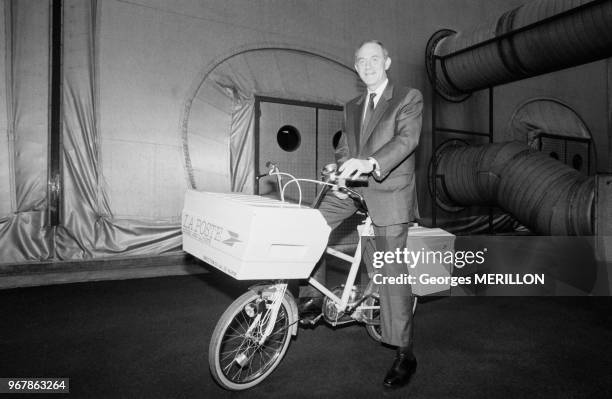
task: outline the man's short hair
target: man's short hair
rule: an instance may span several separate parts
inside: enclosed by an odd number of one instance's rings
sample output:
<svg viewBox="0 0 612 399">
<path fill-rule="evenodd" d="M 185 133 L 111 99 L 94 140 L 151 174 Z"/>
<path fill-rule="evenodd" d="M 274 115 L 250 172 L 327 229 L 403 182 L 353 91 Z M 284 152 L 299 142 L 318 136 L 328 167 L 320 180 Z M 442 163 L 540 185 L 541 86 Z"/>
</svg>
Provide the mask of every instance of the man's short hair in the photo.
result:
<svg viewBox="0 0 612 399">
<path fill-rule="evenodd" d="M 370 39 L 371 40 L 366 40 L 360 43 L 360 45 L 356 48 L 354 57 L 356 62 L 358 52 L 363 46 L 367 44 L 372 43 L 376 44 L 380 46 L 382 50 L 384 58 L 387 59 L 389 54 L 388 51 L 382 42 L 378 40 L 374 40 Z"/>
</svg>

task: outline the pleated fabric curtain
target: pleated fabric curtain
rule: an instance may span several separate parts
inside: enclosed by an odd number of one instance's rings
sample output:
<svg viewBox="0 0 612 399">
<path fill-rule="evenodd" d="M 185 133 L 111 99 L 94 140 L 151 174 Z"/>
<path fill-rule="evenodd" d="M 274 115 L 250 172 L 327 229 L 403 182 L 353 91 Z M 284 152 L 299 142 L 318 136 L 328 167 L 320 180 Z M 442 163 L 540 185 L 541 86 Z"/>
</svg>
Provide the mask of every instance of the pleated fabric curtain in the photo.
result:
<svg viewBox="0 0 612 399">
<path fill-rule="evenodd" d="M 171 44 L 186 40 L 190 26 L 166 11 L 131 3 L 88 0 L 62 0 L 62 101 L 61 159 L 63 187 L 61 222 L 56 228 L 46 224 L 49 137 L 50 43 L 51 1 L 33 0 L 0 0 L 0 44 L 5 55 L 0 61 L 0 122 L 3 132 L 0 137 L 0 264 L 15 264 L 38 261 L 95 259 L 118 256 L 150 256 L 181 251 L 181 211 L 185 190 L 190 186 L 201 190 L 253 192 L 254 100 L 256 95 L 340 105 L 359 94 L 360 89 L 356 72 L 333 56 L 322 55 L 313 50 L 276 44 L 260 44 L 247 50 L 239 49 L 199 75 L 195 66 L 187 74 L 179 68 L 194 59 L 193 54 Z M 150 44 L 150 19 L 167 29 L 159 38 L 171 42 Z M 193 85 L 198 88 L 190 94 L 186 87 L 199 78 Z M 189 104 L 181 120 L 181 104 Z M 138 19 L 140 23 L 124 24 L 126 19 Z"/>
<path fill-rule="evenodd" d="M 2 48 L 0 60 L 0 124 L 2 131 L 0 135 L 0 263 L 19 262 L 48 259 L 53 256 L 51 231 L 45 227 L 48 158 L 47 154 L 49 106 L 49 41 L 50 1 L 22 0 L 0 1 L 0 44 Z"/>
</svg>

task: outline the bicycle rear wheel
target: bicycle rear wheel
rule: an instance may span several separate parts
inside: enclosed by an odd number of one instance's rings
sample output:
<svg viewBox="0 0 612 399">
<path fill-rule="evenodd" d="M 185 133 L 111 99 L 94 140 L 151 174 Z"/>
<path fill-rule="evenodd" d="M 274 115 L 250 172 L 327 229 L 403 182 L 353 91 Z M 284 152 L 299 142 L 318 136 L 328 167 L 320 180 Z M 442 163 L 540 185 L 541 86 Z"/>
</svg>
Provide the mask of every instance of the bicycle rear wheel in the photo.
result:
<svg viewBox="0 0 612 399">
<path fill-rule="evenodd" d="M 382 332 L 380 324 L 366 324 L 366 330 L 368 334 L 374 341 L 378 342 L 382 342 Z M 380 309 L 373 309 L 368 311 L 368 316 L 371 321 L 378 320 L 380 323 Z M 369 306 L 380 306 L 379 298 L 377 296 L 373 296 L 365 300 L 365 304 Z"/>
<path fill-rule="evenodd" d="M 224 388 L 230 390 L 242 390 L 250 388 L 260 383 L 278 366 L 285 354 L 291 339 L 289 324 L 289 312 L 291 308 L 286 294 L 282 301 L 272 331 L 264 343 L 260 344 L 261 332 L 267 327 L 260 321 L 249 333 L 249 327 L 255 322 L 255 318 L 249 316 L 245 310 L 246 305 L 258 306 L 262 296 L 250 291 L 241 296 L 232 303 L 224 313 L 217 324 L 213 333 L 209 347 L 209 365 L 212 375 L 216 382 Z"/>
<path fill-rule="evenodd" d="M 366 324 L 366 330 L 368 334 L 371 338 L 377 342 L 382 342 L 382 329 L 380 324 Z M 380 306 L 379 300 L 376 296 L 366 300 L 366 304 L 373 306 Z M 371 310 L 370 319 L 373 320 L 380 319 L 380 309 L 374 309 L 376 310 Z M 413 299 L 412 311 L 413 315 L 417 312 L 416 311 L 418 301 L 418 297 L 414 296 Z"/>
</svg>

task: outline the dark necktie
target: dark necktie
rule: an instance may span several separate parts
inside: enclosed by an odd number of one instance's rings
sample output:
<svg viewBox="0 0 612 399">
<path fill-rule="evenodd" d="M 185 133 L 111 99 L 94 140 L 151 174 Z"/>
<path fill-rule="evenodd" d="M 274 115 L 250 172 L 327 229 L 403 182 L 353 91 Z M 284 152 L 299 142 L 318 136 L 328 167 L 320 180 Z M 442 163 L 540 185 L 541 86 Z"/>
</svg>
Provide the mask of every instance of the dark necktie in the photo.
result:
<svg viewBox="0 0 612 399">
<path fill-rule="evenodd" d="M 374 92 L 369 94 L 369 101 L 365 111 L 365 114 L 363 122 L 361 128 L 361 136 L 363 137 L 364 134 L 372 115 L 374 111 L 374 99 L 376 95 Z"/>
</svg>

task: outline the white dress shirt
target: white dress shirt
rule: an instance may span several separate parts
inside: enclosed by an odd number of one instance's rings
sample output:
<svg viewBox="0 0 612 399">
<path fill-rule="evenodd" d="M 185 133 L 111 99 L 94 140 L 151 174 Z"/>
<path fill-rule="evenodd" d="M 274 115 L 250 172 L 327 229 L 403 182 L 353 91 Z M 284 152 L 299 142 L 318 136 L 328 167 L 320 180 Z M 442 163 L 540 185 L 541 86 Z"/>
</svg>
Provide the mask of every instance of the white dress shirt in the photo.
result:
<svg viewBox="0 0 612 399">
<path fill-rule="evenodd" d="M 369 104 L 370 93 L 375 93 L 375 96 L 373 100 L 374 108 L 377 106 L 378 102 L 388 83 L 388 79 L 385 80 L 376 90 L 372 91 L 368 90 L 364 107 L 363 106 L 362 120 L 362 124 L 364 120 L 367 108 Z M 368 161 L 369 160 L 373 167 L 373 172 L 378 176 L 380 176 L 380 168 L 378 163 L 373 157 L 368 157 Z"/>
<path fill-rule="evenodd" d="M 368 90 L 366 98 L 364 108 L 363 106 L 362 121 L 362 123 L 365 117 L 365 112 L 369 104 L 370 99 L 369 101 L 370 95 L 371 93 L 375 93 L 375 96 L 373 100 L 374 104 L 374 108 L 377 106 L 378 102 L 388 83 L 388 79 L 385 79 L 385 80 L 376 90 L 372 91 Z"/>
</svg>

